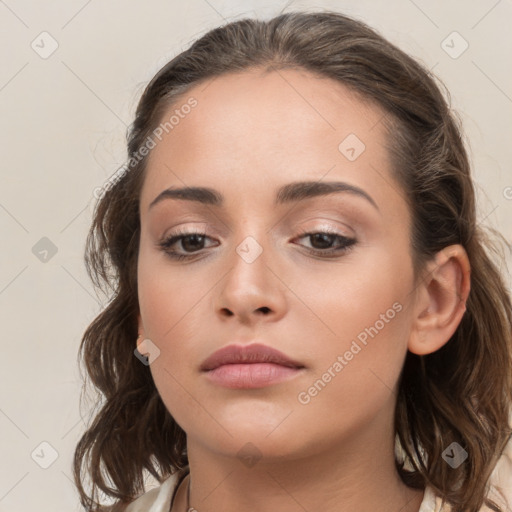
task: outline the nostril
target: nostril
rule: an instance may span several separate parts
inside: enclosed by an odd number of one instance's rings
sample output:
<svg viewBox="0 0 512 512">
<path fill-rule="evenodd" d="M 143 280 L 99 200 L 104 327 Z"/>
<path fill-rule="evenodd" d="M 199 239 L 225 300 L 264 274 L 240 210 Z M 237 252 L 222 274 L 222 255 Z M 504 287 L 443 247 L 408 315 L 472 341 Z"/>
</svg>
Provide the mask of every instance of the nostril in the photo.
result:
<svg viewBox="0 0 512 512">
<path fill-rule="evenodd" d="M 257 311 L 260 311 L 265 314 L 266 314 L 271 311 L 270 310 L 268 307 L 262 307 L 257 309 L 259 310 Z"/>
</svg>

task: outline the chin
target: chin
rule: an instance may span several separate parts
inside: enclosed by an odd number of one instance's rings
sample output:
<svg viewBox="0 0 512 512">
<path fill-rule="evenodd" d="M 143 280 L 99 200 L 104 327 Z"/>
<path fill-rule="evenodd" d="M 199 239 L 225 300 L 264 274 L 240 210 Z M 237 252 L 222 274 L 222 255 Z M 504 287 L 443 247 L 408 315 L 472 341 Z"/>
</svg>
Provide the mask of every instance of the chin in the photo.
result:
<svg viewBox="0 0 512 512">
<path fill-rule="evenodd" d="M 202 447 L 227 457 L 238 458 L 243 462 L 244 458 L 261 459 L 266 462 L 282 461 L 282 459 L 299 458 L 304 455 L 304 449 L 308 444 L 315 445 L 314 439 L 309 443 L 297 436 L 302 432 L 299 426 L 275 427 L 270 428 L 268 424 L 250 423 L 237 424 L 232 422 L 226 427 L 231 436 L 221 428 L 203 428 L 198 431 L 196 423 L 194 430 L 187 435 L 189 440 L 198 439 Z"/>
</svg>

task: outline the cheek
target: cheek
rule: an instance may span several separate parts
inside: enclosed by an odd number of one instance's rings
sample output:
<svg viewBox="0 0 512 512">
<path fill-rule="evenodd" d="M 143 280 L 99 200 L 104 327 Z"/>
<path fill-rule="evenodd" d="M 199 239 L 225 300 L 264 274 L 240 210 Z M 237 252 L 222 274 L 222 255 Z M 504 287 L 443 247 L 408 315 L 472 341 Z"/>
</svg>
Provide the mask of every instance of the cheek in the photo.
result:
<svg viewBox="0 0 512 512">
<path fill-rule="evenodd" d="M 194 323 L 189 320 L 193 317 L 193 312 L 200 298 L 208 289 L 205 284 L 188 278 L 187 273 L 169 269 L 169 263 L 159 257 L 150 259 L 142 253 L 139 260 L 138 271 L 138 285 L 139 305 L 147 337 L 155 340 L 155 342 L 167 346 L 179 331 L 182 335 L 194 333 Z M 190 331 L 185 334 L 184 329 Z"/>
<path fill-rule="evenodd" d="M 371 423 L 381 413 L 390 414 L 394 406 L 396 388 L 405 358 L 410 319 L 407 312 L 403 294 L 391 292 L 373 295 L 359 289 L 348 298 L 341 299 L 338 308 L 332 308 L 332 302 L 326 299 L 322 319 L 329 323 L 336 336 L 326 336 L 318 342 L 313 371 L 301 387 L 295 398 L 297 404 L 295 408 L 302 423 L 312 429 L 316 428 L 317 418 L 322 418 L 321 429 L 325 436 L 324 442 L 333 441 L 339 436 L 348 434 Z"/>
<path fill-rule="evenodd" d="M 399 377 L 400 366 L 379 360 L 376 365 L 375 352 L 373 346 L 368 346 L 352 359 L 339 373 L 326 367 L 323 373 L 309 383 L 309 387 L 302 389 L 294 409 L 294 416 L 303 429 L 321 432 L 322 442 L 327 446 L 364 429 L 369 425 L 374 424 L 377 417 L 392 416 L 395 398 L 392 382 Z"/>
<path fill-rule="evenodd" d="M 407 350 L 408 335 L 411 319 L 408 312 L 412 279 L 412 270 L 389 249 L 348 259 L 328 276 L 316 275 L 314 279 L 295 283 L 294 291 L 307 303 L 311 311 L 318 312 L 318 318 L 309 317 L 322 334 L 315 344 L 315 351 L 311 353 L 314 377 L 302 388 L 304 400 L 319 411 L 335 403 L 341 405 L 331 421 L 339 421 L 340 417 L 353 416 L 356 409 L 360 415 L 379 407 L 387 398 L 391 399 L 392 390 L 397 383 Z M 305 332 L 308 325 L 303 325 Z"/>
<path fill-rule="evenodd" d="M 191 280 L 187 273 L 169 269 L 169 263 L 159 257 L 150 257 L 141 250 L 138 267 L 138 284 L 139 306 L 146 336 L 159 348 L 159 356 L 151 363 L 150 370 L 155 384 L 165 404 L 179 423 L 182 416 L 193 410 L 197 405 L 186 390 L 192 391 L 190 380 L 195 366 L 202 360 L 192 345 L 193 340 L 202 338 L 201 334 L 205 329 L 204 325 L 205 319 L 201 298 L 207 300 L 206 294 L 212 287 L 204 280 Z"/>
<path fill-rule="evenodd" d="M 296 319 L 300 322 L 314 322 L 325 341 L 317 347 L 326 354 L 350 348 L 351 341 L 357 339 L 364 345 L 365 341 L 374 340 L 375 348 L 384 352 L 389 348 L 388 344 L 396 345 L 404 336 L 404 328 L 409 320 L 404 313 L 408 304 L 413 280 L 412 267 L 389 248 L 376 248 L 372 250 L 362 251 L 355 255 L 350 255 L 338 264 L 332 265 L 328 272 L 323 269 L 308 273 L 307 278 L 301 279 L 293 279 L 290 287 L 313 314 Z M 402 340 L 404 347 L 407 340 Z"/>
</svg>

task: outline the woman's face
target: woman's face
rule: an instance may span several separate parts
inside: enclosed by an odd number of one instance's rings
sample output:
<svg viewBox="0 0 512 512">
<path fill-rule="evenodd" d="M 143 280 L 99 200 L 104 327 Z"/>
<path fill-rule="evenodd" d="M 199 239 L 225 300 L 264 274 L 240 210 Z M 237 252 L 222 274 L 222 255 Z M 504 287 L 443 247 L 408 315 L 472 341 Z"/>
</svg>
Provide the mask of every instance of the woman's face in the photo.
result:
<svg viewBox="0 0 512 512">
<path fill-rule="evenodd" d="M 138 289 L 141 315 L 139 328 L 151 347 L 150 370 L 165 405 L 186 434 L 189 441 L 219 454 L 234 456 L 250 442 L 260 455 L 280 457 L 311 454 L 366 432 L 371 439 L 392 438 L 396 386 L 406 353 L 412 319 L 411 308 L 414 288 L 410 244 L 410 214 L 401 190 L 393 178 L 380 109 L 363 102 L 337 82 L 294 69 L 261 75 L 259 70 L 227 75 L 195 87 L 163 117 L 167 128 L 159 131 L 150 154 L 140 202 L 141 234 L 138 267 Z M 216 351 L 231 344 L 242 346 L 260 344 L 276 349 L 296 363 L 294 369 L 278 364 L 225 364 L 214 371 L 202 371 L 203 362 Z M 172 197 L 163 190 L 203 186 L 215 193 Z M 178 233 L 199 233 L 205 237 L 188 236 L 162 247 L 158 244 Z M 297 182 L 308 182 L 309 187 L 295 188 Z M 170 253 L 187 257 L 178 261 Z"/>
</svg>

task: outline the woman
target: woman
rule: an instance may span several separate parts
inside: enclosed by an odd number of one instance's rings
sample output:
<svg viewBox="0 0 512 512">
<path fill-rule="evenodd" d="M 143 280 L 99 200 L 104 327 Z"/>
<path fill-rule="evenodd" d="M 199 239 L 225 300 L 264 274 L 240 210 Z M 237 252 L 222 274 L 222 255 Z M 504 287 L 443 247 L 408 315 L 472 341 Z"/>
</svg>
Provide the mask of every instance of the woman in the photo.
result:
<svg viewBox="0 0 512 512">
<path fill-rule="evenodd" d="M 210 31 L 159 71 L 142 95 L 128 138 L 128 165 L 101 189 L 85 258 L 94 283 L 112 288 L 111 302 L 86 330 L 81 347 L 90 378 L 105 400 L 75 452 L 75 477 L 84 507 L 99 511 L 98 490 L 118 500 L 112 510 L 164 512 L 346 510 L 408 512 L 502 510 L 511 505 L 510 434 L 512 306 L 504 282 L 490 253 L 495 247 L 477 223 L 470 167 L 458 124 L 433 78 L 419 64 L 362 23 L 333 12 L 308 13 L 294 12 L 266 21 L 244 19 Z M 162 484 L 144 494 L 147 471 Z M 93 487 L 89 495 L 83 487 L 84 473 L 91 476 Z"/>
</svg>

